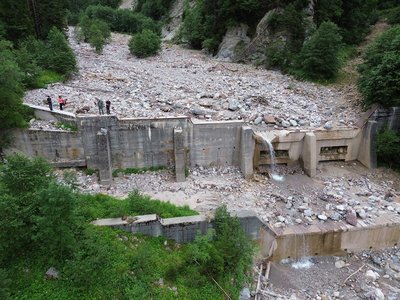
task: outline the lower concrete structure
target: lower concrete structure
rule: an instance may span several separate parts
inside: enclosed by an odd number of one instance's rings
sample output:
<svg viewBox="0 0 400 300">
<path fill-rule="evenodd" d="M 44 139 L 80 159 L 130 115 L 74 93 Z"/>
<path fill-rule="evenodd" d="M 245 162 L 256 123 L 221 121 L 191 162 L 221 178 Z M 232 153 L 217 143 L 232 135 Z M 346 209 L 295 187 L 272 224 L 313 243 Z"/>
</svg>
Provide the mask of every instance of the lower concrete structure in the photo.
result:
<svg viewBox="0 0 400 300">
<path fill-rule="evenodd" d="M 378 219 L 374 225 L 368 225 L 359 220 L 357 226 L 350 225 L 343 221 L 337 222 L 325 222 L 315 225 L 307 226 L 291 226 L 283 228 L 262 228 L 261 240 L 263 255 L 267 257 L 272 247 L 272 260 L 278 261 L 286 258 L 297 259 L 305 256 L 330 255 L 342 255 L 348 252 L 357 252 L 370 249 L 383 249 L 399 245 L 400 241 L 400 216 L 395 220 L 391 221 L 385 215 L 380 220 Z"/>
<path fill-rule="evenodd" d="M 349 225 L 343 221 L 337 222 L 323 222 L 319 224 L 308 226 L 290 226 L 282 228 L 275 228 L 262 222 L 252 211 L 242 211 L 235 214 L 238 218 L 245 233 L 260 244 L 261 255 L 275 261 L 287 258 L 298 259 L 305 256 L 330 255 L 342 255 L 348 252 L 357 252 L 370 249 L 382 249 L 400 245 L 400 216 L 394 217 L 383 216 L 373 225 L 368 225 L 359 220 L 357 226 Z M 99 226 L 109 226 L 122 229 L 134 233 L 140 233 L 152 236 L 162 236 L 180 243 L 192 242 L 197 235 L 206 233 L 213 225 L 212 220 L 200 215 L 196 216 L 162 219 L 154 215 L 146 215 L 124 218 L 104 219 L 93 221 L 92 224 Z"/>
<path fill-rule="evenodd" d="M 99 226 L 109 226 L 115 228 L 119 228 L 132 233 L 140 233 L 156 237 L 161 236 L 174 240 L 178 243 L 185 243 L 194 241 L 197 235 L 203 235 L 207 233 L 208 229 L 212 228 L 212 222 L 213 221 L 202 215 L 183 217 L 169 218 L 163 219 L 154 214 L 152 215 L 148 215 L 122 218 L 104 219 L 93 221 L 92 224 Z M 245 232 L 254 239 L 259 239 L 259 230 L 262 225 L 262 223 L 254 213 L 250 211 L 244 211 L 237 214 L 237 215 Z"/>
</svg>

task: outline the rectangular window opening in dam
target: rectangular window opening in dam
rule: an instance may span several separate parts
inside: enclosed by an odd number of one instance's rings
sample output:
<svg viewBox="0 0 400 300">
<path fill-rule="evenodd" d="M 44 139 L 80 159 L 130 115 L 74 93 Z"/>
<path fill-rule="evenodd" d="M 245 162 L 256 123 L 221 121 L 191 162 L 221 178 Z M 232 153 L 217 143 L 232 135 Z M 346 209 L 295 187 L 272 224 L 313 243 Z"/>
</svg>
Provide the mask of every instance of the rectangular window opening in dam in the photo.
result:
<svg viewBox="0 0 400 300">
<path fill-rule="evenodd" d="M 320 155 L 340 155 L 347 154 L 347 146 L 332 146 L 330 147 L 321 147 L 320 150 Z"/>
<path fill-rule="evenodd" d="M 275 150 L 275 158 L 289 158 L 289 155 L 288 150 Z M 270 154 L 269 151 L 260 151 L 260 159 L 266 158 L 270 158 Z"/>
</svg>

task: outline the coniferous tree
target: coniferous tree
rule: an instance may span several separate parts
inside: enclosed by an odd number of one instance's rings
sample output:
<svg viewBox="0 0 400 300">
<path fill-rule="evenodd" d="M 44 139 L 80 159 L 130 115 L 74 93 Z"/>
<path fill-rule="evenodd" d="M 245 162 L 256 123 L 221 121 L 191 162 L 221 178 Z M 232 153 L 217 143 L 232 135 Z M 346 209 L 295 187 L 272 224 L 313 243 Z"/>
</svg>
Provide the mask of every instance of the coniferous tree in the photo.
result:
<svg viewBox="0 0 400 300">
<path fill-rule="evenodd" d="M 58 73 L 68 76 L 72 74 L 77 68 L 77 64 L 75 56 L 73 51 L 69 45 L 67 40 L 64 34 L 59 30 L 55 26 L 49 32 L 46 44 L 47 65 L 45 67 Z"/>
<path fill-rule="evenodd" d="M 0 40 L 0 156 L 2 153 L 2 148 L 8 145 L 10 141 L 10 137 L 8 134 L 8 129 L 16 127 L 23 127 L 26 123 L 24 119 L 22 111 L 23 83 L 22 85 L 23 75 L 16 61 L 15 56 L 12 50 L 12 43 L 4 40 Z"/>
<path fill-rule="evenodd" d="M 335 76 L 340 66 L 338 55 L 341 45 L 341 37 L 337 26 L 331 22 L 323 22 L 314 34 L 305 42 L 300 54 L 301 68 L 307 77 L 314 79 L 329 79 Z"/>
</svg>

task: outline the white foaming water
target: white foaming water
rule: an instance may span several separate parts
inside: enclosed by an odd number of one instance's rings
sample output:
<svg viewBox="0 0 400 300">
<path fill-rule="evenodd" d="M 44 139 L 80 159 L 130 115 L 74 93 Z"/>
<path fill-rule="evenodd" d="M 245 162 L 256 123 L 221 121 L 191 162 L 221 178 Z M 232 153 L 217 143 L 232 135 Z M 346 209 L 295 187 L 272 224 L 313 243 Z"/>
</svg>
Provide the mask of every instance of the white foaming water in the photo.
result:
<svg viewBox="0 0 400 300">
<path fill-rule="evenodd" d="M 281 182 L 284 181 L 284 176 L 276 174 L 271 174 L 271 176 L 273 180 Z"/>
<path fill-rule="evenodd" d="M 271 142 L 272 138 L 269 138 L 263 131 L 263 134 L 257 134 L 261 139 L 263 143 L 263 144 L 267 146 L 270 154 L 271 164 L 271 177 L 273 180 L 281 182 L 284 181 L 284 176 L 276 174 L 275 171 L 275 160 L 276 162 L 275 156 L 275 152 Z"/>
<path fill-rule="evenodd" d="M 308 269 L 315 264 L 312 262 L 310 257 L 304 257 L 299 260 L 295 262 L 290 266 L 295 269 Z"/>
</svg>

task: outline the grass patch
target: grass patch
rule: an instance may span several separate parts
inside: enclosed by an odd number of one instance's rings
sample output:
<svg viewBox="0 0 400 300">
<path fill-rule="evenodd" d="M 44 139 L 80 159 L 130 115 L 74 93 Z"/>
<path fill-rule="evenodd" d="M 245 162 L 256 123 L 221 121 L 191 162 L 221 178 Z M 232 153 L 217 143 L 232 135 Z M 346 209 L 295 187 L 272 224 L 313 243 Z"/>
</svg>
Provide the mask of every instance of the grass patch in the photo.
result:
<svg viewBox="0 0 400 300">
<path fill-rule="evenodd" d="M 390 8 L 382 10 L 381 10 L 378 12 L 379 16 L 379 18 L 383 20 L 387 20 L 390 24 L 394 25 L 395 24 L 399 24 L 400 22 L 400 7 L 397 6 L 397 7 Z"/>
<path fill-rule="evenodd" d="M 53 71 L 47 70 L 43 70 L 45 71 L 42 71 L 36 80 L 36 81 L 34 84 L 34 88 L 47 88 L 47 85 L 52 83 L 61 82 L 64 80 L 64 76 L 57 73 Z"/>
<path fill-rule="evenodd" d="M 75 124 L 63 122 L 58 122 L 57 121 L 56 126 L 59 128 L 63 130 L 73 131 L 77 131 L 78 129 L 77 125 Z"/>
<path fill-rule="evenodd" d="M 164 166 L 150 166 L 152 167 L 134 168 L 124 168 L 126 169 L 120 168 L 113 170 L 112 175 L 113 177 L 117 177 L 120 174 L 124 175 L 133 174 L 138 174 L 147 172 L 152 171 L 154 172 L 164 170 L 168 169 Z"/>
<path fill-rule="evenodd" d="M 97 170 L 90 168 L 85 168 L 82 170 L 85 175 L 89 175 L 90 176 L 97 173 Z"/>
<path fill-rule="evenodd" d="M 90 195 L 89 194 L 79 197 L 77 205 L 77 215 L 82 216 L 85 222 L 89 222 L 99 218 L 113 218 L 127 216 L 149 214 L 156 214 L 163 218 L 187 216 L 198 215 L 198 213 L 190 209 L 187 205 L 183 206 L 176 206 L 168 202 L 163 202 L 158 200 L 154 200 L 147 196 L 142 195 L 139 191 L 136 190 L 131 192 L 127 198 L 123 200 L 120 200 L 110 196 L 102 194 Z"/>
</svg>

